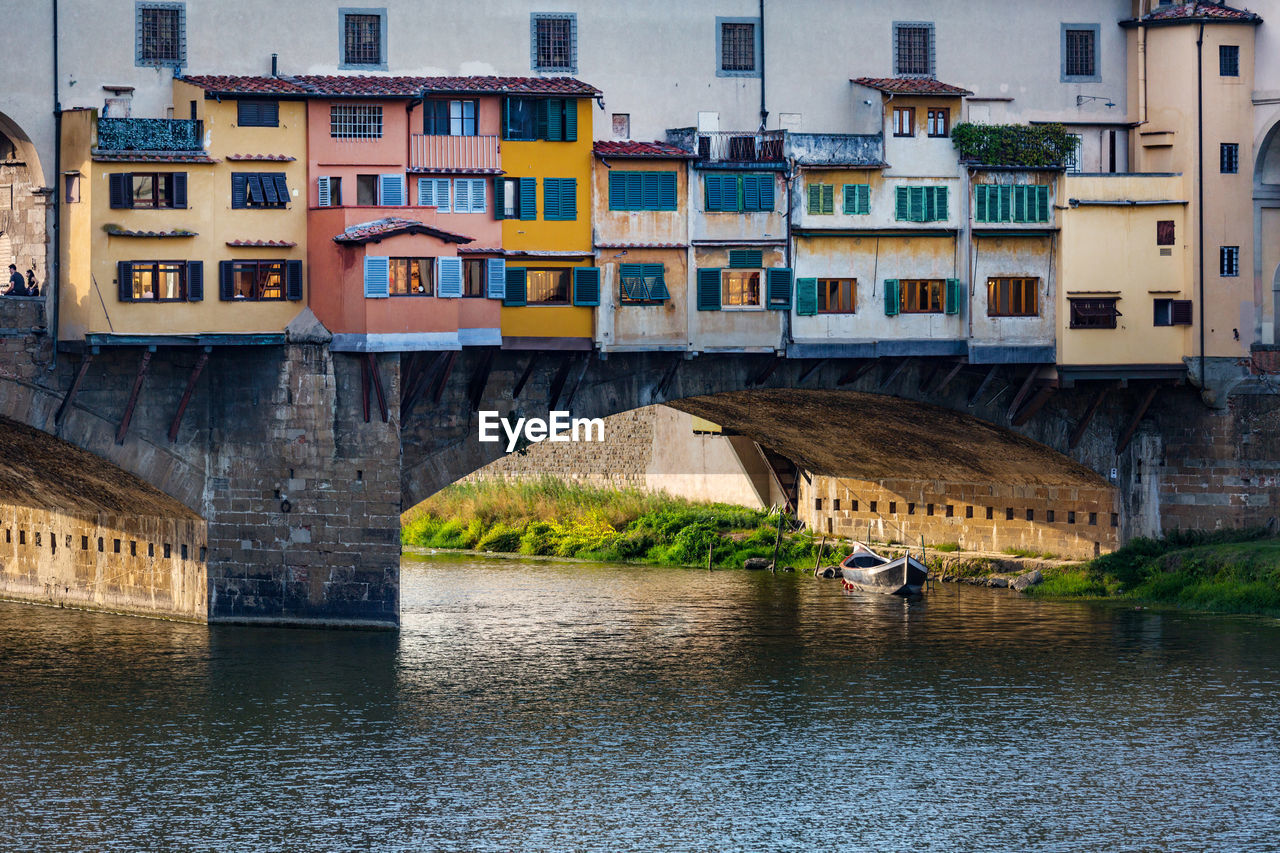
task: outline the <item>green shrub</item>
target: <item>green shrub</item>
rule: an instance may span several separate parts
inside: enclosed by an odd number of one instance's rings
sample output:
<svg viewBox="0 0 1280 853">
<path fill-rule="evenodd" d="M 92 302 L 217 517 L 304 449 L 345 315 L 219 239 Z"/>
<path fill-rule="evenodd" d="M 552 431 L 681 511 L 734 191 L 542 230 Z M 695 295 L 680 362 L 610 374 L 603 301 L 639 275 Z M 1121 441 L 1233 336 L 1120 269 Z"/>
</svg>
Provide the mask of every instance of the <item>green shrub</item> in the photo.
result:
<svg viewBox="0 0 1280 853">
<path fill-rule="evenodd" d="M 953 127 L 952 140 L 962 159 L 988 165 L 1060 168 L 1076 150 L 1079 141 L 1060 124 L 1028 125 L 994 125 L 962 123 Z"/>
<path fill-rule="evenodd" d="M 502 523 L 498 522 L 479 539 L 475 546 L 478 550 L 508 553 L 515 553 L 519 551 L 521 544 L 521 531 L 510 527 Z"/>
</svg>

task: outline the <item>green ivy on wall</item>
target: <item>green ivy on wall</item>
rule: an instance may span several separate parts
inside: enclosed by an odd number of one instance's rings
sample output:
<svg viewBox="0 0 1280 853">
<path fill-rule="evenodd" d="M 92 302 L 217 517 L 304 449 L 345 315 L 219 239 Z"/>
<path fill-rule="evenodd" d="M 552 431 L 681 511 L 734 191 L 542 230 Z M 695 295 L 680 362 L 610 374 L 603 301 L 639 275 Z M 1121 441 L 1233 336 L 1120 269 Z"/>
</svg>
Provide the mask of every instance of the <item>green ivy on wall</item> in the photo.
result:
<svg viewBox="0 0 1280 853">
<path fill-rule="evenodd" d="M 952 140 L 962 160 L 987 165 L 1062 168 L 1075 152 L 1078 142 L 1078 138 L 1067 132 L 1062 124 L 1028 125 L 993 125 L 962 123 L 953 127 Z"/>
</svg>

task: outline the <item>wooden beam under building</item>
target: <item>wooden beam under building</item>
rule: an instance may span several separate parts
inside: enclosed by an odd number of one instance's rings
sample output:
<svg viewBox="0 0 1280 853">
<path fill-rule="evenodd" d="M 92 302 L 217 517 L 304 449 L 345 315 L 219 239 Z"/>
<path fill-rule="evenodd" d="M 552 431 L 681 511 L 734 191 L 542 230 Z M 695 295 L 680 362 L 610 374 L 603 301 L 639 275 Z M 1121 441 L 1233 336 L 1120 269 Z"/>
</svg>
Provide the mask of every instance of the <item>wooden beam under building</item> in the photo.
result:
<svg viewBox="0 0 1280 853">
<path fill-rule="evenodd" d="M 1106 383 L 1097 391 L 1081 419 L 1073 431 L 1068 442 L 1068 448 L 1073 449 L 1078 446 L 1092 420 L 1110 392 L 1117 387 L 1119 383 Z"/>
<path fill-rule="evenodd" d="M 176 441 L 185 412 L 192 397 L 199 378 L 210 357 L 211 347 L 205 346 L 202 350 L 191 372 L 168 433 L 168 438 L 171 443 Z"/>
<path fill-rule="evenodd" d="M 116 445 L 122 445 L 126 436 L 154 350 L 154 348 L 147 348 L 143 353 L 139 365 L 138 371 L 119 426 L 116 438 Z"/>
<path fill-rule="evenodd" d="M 1127 447 L 1135 434 L 1141 420 L 1147 411 L 1159 389 L 1160 384 L 1153 384 L 1148 388 L 1134 412 L 1128 425 L 1117 446 L 1116 453 L 1122 453 Z"/>
<path fill-rule="evenodd" d="M 71 386 L 55 414 L 55 424 L 61 424 L 73 402 L 93 360 L 93 352 L 86 352 L 81 358 L 79 368 Z"/>
</svg>

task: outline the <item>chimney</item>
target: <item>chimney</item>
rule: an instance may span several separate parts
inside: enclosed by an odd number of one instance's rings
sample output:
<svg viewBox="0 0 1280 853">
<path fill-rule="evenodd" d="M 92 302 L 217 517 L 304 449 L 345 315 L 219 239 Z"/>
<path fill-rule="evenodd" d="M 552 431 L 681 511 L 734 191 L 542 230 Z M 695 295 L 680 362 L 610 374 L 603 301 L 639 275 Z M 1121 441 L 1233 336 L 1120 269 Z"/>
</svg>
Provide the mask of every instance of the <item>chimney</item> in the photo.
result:
<svg viewBox="0 0 1280 853">
<path fill-rule="evenodd" d="M 272 52 L 271 57 L 271 77 L 278 77 L 278 54 Z"/>
</svg>

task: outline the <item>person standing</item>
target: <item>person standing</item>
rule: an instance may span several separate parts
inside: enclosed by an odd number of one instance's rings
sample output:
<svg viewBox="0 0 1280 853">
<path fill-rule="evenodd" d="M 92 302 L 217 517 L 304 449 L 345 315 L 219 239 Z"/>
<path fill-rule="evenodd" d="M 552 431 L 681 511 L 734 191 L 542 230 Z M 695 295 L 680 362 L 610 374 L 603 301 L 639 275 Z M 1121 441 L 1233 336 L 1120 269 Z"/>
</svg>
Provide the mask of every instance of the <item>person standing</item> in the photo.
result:
<svg viewBox="0 0 1280 853">
<path fill-rule="evenodd" d="M 27 291 L 27 296 L 39 296 L 40 294 L 39 287 L 36 280 L 34 270 L 29 268 L 26 273 Z"/>
</svg>

